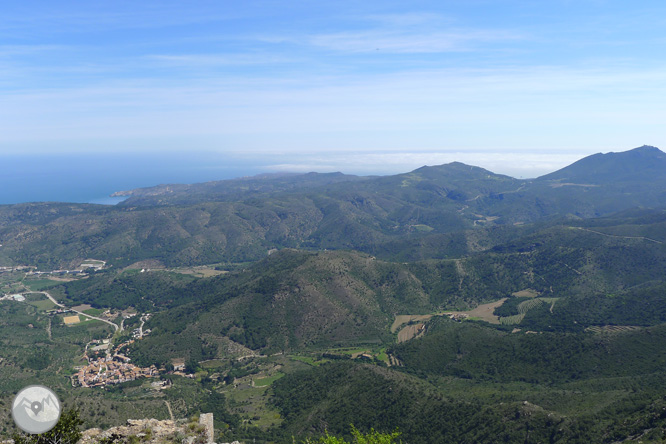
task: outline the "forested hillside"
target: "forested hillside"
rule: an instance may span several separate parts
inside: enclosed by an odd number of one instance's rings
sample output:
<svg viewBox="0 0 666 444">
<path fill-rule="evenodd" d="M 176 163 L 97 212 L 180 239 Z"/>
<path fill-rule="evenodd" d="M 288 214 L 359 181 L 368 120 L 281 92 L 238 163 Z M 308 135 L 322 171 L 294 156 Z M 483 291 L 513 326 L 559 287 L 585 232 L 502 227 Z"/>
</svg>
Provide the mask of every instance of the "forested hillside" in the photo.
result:
<svg viewBox="0 0 666 444">
<path fill-rule="evenodd" d="M 127 192 L 131 197 L 120 206 L 54 203 L 34 203 L 0 207 L 0 281 L 5 295 L 0 303 L 8 326 L 21 331 L 2 330 L 0 373 L 18 375 L 2 394 L 7 400 L 16 384 L 45 378 L 70 400 L 83 399 L 83 416 L 89 425 L 101 426 L 127 419 L 139 404 L 157 418 L 215 411 L 219 442 L 241 439 L 267 443 L 289 443 L 328 432 L 349 437 L 351 423 L 361 431 L 400 432 L 405 443 L 514 442 L 529 443 L 648 442 L 665 438 L 666 292 L 666 154 L 649 146 L 626 152 L 591 156 L 550 175 L 531 180 L 518 180 L 459 163 L 420 168 L 409 173 L 382 177 L 360 177 L 337 174 L 271 175 L 192 185 L 165 185 Z M 128 365 L 123 376 L 143 368 L 151 377 L 96 385 L 109 370 L 105 352 L 111 361 Z M 79 379 L 80 369 L 94 366 Z"/>
<path fill-rule="evenodd" d="M 30 264 L 46 268 L 72 267 L 89 257 L 99 258 L 115 265 L 124 266 L 146 259 L 157 260 L 168 266 L 188 265 L 258 260 L 273 248 L 330 249 L 352 249 L 398 256 L 415 255 L 414 248 L 425 235 L 451 235 L 423 241 L 438 244 L 452 242 L 456 253 L 470 251 L 474 246 L 461 247 L 459 241 L 475 236 L 455 234 L 469 229 L 527 223 L 569 215 L 588 218 L 606 215 L 638 206 L 666 205 L 661 179 L 666 176 L 666 165 L 662 151 L 649 147 L 643 147 L 600 161 L 595 156 L 585 159 L 585 165 L 600 163 L 609 172 L 592 184 L 565 182 L 558 176 L 522 181 L 459 163 L 421 168 L 409 173 L 392 176 L 359 178 L 337 175 L 309 175 L 281 176 L 186 187 L 181 191 L 158 189 L 159 202 L 153 202 L 150 191 L 136 192 L 138 202 L 113 207 L 77 204 L 38 203 L 0 207 L 0 263 L 8 265 Z M 621 181 L 615 180 L 609 162 L 626 170 Z M 197 190 L 191 202 L 184 198 L 190 189 Z M 647 163 L 651 174 L 639 174 Z"/>
</svg>

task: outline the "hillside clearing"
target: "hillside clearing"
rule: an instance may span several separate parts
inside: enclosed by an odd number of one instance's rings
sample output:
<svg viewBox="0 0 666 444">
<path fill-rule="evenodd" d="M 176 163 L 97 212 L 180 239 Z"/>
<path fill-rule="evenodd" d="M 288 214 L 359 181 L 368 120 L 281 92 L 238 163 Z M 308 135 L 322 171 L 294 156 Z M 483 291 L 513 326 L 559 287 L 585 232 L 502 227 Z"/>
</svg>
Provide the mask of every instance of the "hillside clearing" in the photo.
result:
<svg viewBox="0 0 666 444">
<path fill-rule="evenodd" d="M 411 322 L 426 321 L 430 320 L 434 316 L 438 316 L 444 313 L 437 313 L 439 314 L 415 315 L 397 315 L 390 329 L 391 333 L 395 333 L 402 325 Z"/>
<path fill-rule="evenodd" d="M 405 327 L 398 333 L 398 337 L 397 342 L 400 343 L 405 342 L 417 337 L 421 336 L 425 331 L 425 324 L 421 323 L 417 324 L 409 325 Z"/>
<path fill-rule="evenodd" d="M 505 302 L 509 298 L 503 298 L 497 301 L 485 304 L 482 304 L 471 310 L 462 312 L 459 311 L 455 312 L 448 312 L 442 313 L 453 317 L 474 318 L 485 321 L 492 324 L 500 324 L 500 318 L 494 314 L 494 310 Z"/>
</svg>

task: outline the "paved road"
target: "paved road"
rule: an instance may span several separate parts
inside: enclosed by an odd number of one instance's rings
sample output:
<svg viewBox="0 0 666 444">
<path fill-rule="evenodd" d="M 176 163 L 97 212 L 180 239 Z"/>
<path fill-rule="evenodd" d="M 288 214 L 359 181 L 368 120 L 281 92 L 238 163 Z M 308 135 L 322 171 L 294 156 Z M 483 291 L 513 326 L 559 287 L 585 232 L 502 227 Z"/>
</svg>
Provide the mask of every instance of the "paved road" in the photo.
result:
<svg viewBox="0 0 666 444">
<path fill-rule="evenodd" d="M 83 312 L 67 307 L 60 303 L 47 292 L 43 291 L 35 291 L 33 292 L 26 292 L 28 293 L 39 294 L 43 294 L 53 302 L 56 306 L 70 310 L 74 311 L 80 315 L 93 319 L 101 321 L 110 325 L 117 331 L 120 329 L 118 325 L 108 320 L 87 314 Z M 119 330 L 122 331 L 122 328 Z"/>
</svg>

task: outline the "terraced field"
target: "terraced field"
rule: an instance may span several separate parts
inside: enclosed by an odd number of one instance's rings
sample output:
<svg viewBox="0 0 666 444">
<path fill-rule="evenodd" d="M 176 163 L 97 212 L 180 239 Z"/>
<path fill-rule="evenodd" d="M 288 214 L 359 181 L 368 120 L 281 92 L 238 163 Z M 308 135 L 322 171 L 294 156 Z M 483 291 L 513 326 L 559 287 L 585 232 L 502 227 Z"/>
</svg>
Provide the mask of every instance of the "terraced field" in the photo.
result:
<svg viewBox="0 0 666 444">
<path fill-rule="evenodd" d="M 398 334 L 398 343 L 402 343 L 417 337 L 421 335 L 425 332 L 425 324 L 421 323 L 409 325 L 403 328 Z"/>
<path fill-rule="evenodd" d="M 398 315 L 391 327 L 391 332 L 397 331 L 399 327 L 406 323 L 430 320 L 433 316 L 447 316 L 471 319 L 482 320 L 492 324 L 500 324 L 500 318 L 493 313 L 495 309 L 503 304 L 508 298 L 502 298 L 500 300 L 486 304 L 482 304 L 471 310 L 465 311 L 447 311 L 433 314 L 423 315 Z"/>
<path fill-rule="evenodd" d="M 511 316 L 503 317 L 500 318 L 500 324 L 505 325 L 515 325 L 520 323 L 523 319 L 525 315 L 525 313 L 515 315 Z"/>
<path fill-rule="evenodd" d="M 585 331 L 599 334 L 606 333 L 622 333 L 634 331 L 638 330 L 642 327 L 634 326 L 628 326 L 608 325 L 603 326 L 594 326 L 586 328 Z"/>
<path fill-rule="evenodd" d="M 505 325 L 515 325 L 520 323 L 523 319 L 528 311 L 543 304 L 551 304 L 550 310 L 552 314 L 554 306 L 556 302 L 559 298 L 536 298 L 528 300 L 522 302 L 517 306 L 519 314 L 510 316 L 503 317 L 499 318 L 500 324 Z"/>
<path fill-rule="evenodd" d="M 435 314 L 428 314 L 426 315 L 397 315 L 390 329 L 391 333 L 395 333 L 402 325 L 407 324 L 411 322 L 426 321 L 430 320 Z M 436 315 L 441 315 L 440 313 Z"/>
</svg>

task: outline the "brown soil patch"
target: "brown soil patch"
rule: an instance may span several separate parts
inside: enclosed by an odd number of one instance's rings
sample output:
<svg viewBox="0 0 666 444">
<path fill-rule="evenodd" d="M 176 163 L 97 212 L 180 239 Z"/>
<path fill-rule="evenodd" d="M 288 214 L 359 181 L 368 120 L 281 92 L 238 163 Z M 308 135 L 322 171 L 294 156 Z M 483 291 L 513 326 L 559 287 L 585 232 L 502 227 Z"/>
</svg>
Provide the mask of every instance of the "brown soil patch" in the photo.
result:
<svg viewBox="0 0 666 444">
<path fill-rule="evenodd" d="M 418 324 L 408 325 L 401 330 L 398 334 L 398 343 L 406 342 L 423 334 L 425 330 L 425 324 L 420 323 Z"/>
<path fill-rule="evenodd" d="M 391 327 L 390 331 L 393 333 L 398 330 L 399 327 L 410 322 L 417 321 L 426 321 L 430 319 L 435 315 L 432 314 L 425 315 L 397 315 L 395 320 Z"/>
<path fill-rule="evenodd" d="M 84 311 L 93 308 L 91 305 L 87 304 L 83 304 L 73 307 L 74 310 L 83 312 Z"/>
<path fill-rule="evenodd" d="M 512 296 L 519 297 L 536 297 L 540 294 L 535 290 L 531 289 L 528 288 L 517 292 L 512 293 Z"/>
<path fill-rule="evenodd" d="M 80 322 L 80 319 L 78 315 L 74 316 L 63 317 L 63 321 L 66 325 L 70 325 L 77 324 Z"/>
<path fill-rule="evenodd" d="M 498 307 L 502 305 L 508 298 L 504 298 L 500 300 L 490 303 L 480 305 L 472 310 L 467 311 L 463 312 L 448 312 L 443 314 L 452 315 L 465 315 L 471 318 L 477 318 L 492 324 L 499 324 L 499 317 L 493 314 L 494 310 Z"/>
<path fill-rule="evenodd" d="M 352 359 L 355 359 L 362 355 L 372 355 L 372 352 L 368 350 L 364 350 L 366 351 L 361 351 L 354 353 L 351 354 Z"/>
</svg>

